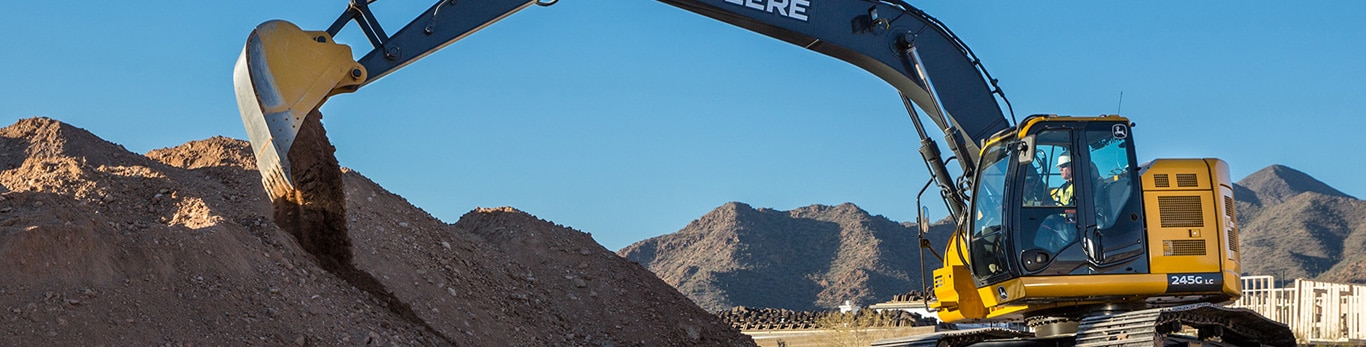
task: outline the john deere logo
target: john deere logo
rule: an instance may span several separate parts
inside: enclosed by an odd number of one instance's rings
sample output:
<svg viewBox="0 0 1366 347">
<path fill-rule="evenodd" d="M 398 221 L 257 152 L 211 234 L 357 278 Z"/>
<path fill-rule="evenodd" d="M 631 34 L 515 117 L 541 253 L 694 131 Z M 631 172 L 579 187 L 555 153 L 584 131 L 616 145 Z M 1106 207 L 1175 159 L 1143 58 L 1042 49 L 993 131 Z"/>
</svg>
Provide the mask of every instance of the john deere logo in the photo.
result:
<svg viewBox="0 0 1366 347">
<path fill-rule="evenodd" d="M 811 4 L 809 0 L 724 0 L 728 3 L 750 8 L 756 10 L 771 13 L 805 22 L 809 19 L 806 12 Z"/>
</svg>

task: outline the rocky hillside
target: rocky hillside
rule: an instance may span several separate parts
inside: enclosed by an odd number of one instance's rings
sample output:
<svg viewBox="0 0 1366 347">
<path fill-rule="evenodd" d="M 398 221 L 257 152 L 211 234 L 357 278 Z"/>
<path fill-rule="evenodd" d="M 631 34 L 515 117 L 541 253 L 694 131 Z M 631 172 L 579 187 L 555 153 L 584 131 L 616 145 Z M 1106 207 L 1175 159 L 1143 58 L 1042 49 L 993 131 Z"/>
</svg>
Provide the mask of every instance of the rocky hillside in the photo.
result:
<svg viewBox="0 0 1366 347">
<path fill-rule="evenodd" d="M 916 227 L 895 222 L 879 215 L 875 216 L 850 203 L 834 206 L 814 205 L 788 211 L 781 211 L 732 202 L 717 208 L 677 232 L 641 241 L 619 250 L 618 254 L 645 266 L 709 311 L 721 311 L 737 306 L 785 308 L 795 310 L 821 310 L 835 308 L 847 299 L 862 305 L 884 301 L 895 295 L 922 288 Z M 932 227 L 932 243 L 943 246 L 952 227 L 943 224 Z M 927 252 L 926 269 L 939 266 L 938 260 Z"/>
<path fill-rule="evenodd" d="M 49 119 L 34 117 L 0 129 L 0 346 L 70 345 L 293 345 L 636 346 L 753 345 L 753 341 L 702 309 L 644 269 L 604 249 L 587 234 L 509 208 L 477 209 L 453 224 L 445 224 L 355 172 L 344 173 L 347 231 L 352 246 L 352 272 L 331 272 L 272 221 L 273 206 L 266 200 L 247 142 L 219 137 L 138 155 L 79 128 Z"/>
<path fill-rule="evenodd" d="M 790 211 L 754 208 L 742 203 L 730 203 L 717 208 L 675 233 L 648 239 L 619 250 L 618 254 L 645 266 L 708 310 L 717 311 L 739 306 L 810 310 L 833 309 L 847 299 L 862 304 L 886 301 L 896 295 L 921 288 L 914 227 L 871 215 L 850 203 L 832 207 L 815 205 Z M 1245 177 L 1234 186 L 1242 235 L 1244 273 L 1274 276 L 1283 279 L 1303 278 L 1339 282 L 1366 283 L 1366 239 L 1366 202 L 1345 194 L 1301 172 L 1277 164 Z M 943 245 L 952 228 L 947 224 L 934 225 L 931 240 L 936 245 Z M 940 264 L 931 256 L 925 267 L 932 269 Z"/>
<path fill-rule="evenodd" d="M 1303 278 L 1336 282 L 1366 283 L 1366 235 L 1366 202 L 1343 193 L 1299 171 L 1285 166 L 1274 165 L 1256 172 L 1236 183 L 1235 196 L 1238 202 L 1238 217 L 1242 233 L 1243 271 L 1250 274 L 1273 275 L 1280 279 Z"/>
</svg>

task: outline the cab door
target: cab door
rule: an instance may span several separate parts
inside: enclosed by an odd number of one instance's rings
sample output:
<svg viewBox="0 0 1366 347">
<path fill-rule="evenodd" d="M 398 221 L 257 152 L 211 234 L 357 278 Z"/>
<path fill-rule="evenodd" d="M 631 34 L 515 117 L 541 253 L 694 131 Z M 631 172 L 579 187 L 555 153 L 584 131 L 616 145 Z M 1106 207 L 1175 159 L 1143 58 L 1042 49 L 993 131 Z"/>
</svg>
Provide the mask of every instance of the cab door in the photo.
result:
<svg viewBox="0 0 1366 347">
<path fill-rule="evenodd" d="M 1012 230 L 1008 211 L 1011 205 L 1010 185 L 1012 174 L 1011 147 L 998 142 L 987 146 L 979 160 L 977 180 L 971 196 L 971 207 L 968 225 L 970 269 L 978 287 L 995 283 L 1018 276 L 1018 271 L 1012 268 Z"/>
<path fill-rule="evenodd" d="M 1022 275 L 1065 274 L 1086 262 L 1077 245 L 1082 239 L 1078 210 L 1085 204 L 1079 204 L 1084 188 L 1074 179 L 1078 173 L 1073 164 L 1084 160 L 1074 152 L 1078 142 L 1073 130 L 1065 122 L 1042 123 L 1031 130 L 1031 155 L 1018 162 L 1016 180 L 1021 203 L 1019 208 L 1014 211 L 1017 231 L 1016 245 L 1019 250 L 1017 261 L 1022 269 Z"/>
<path fill-rule="evenodd" d="M 1084 131 L 1079 131 L 1087 170 L 1083 186 L 1085 194 L 1081 218 L 1082 223 L 1083 250 L 1087 255 L 1091 273 L 1148 273 L 1141 192 L 1138 168 L 1128 126 L 1126 122 L 1086 122 L 1079 124 Z"/>
</svg>

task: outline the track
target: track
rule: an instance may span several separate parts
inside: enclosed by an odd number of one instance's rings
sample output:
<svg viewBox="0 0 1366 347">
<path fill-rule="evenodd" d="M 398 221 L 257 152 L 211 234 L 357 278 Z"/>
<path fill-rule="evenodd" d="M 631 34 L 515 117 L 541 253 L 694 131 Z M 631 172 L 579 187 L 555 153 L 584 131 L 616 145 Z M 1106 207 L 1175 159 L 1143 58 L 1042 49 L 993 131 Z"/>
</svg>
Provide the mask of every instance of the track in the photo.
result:
<svg viewBox="0 0 1366 347">
<path fill-rule="evenodd" d="M 1197 340 L 1175 335 L 1182 326 L 1198 330 L 1198 340 L 1205 341 L 1221 342 L 1225 345 L 1244 346 L 1295 346 L 1294 336 L 1286 325 L 1265 318 L 1250 310 L 1238 308 L 1230 308 L 1207 303 L 1144 310 L 1112 315 L 1100 315 L 1088 317 L 1082 320 L 1076 339 L 1078 347 L 1125 346 L 1151 346 L 1161 343 L 1173 342 L 1178 344 L 1186 340 Z"/>
<path fill-rule="evenodd" d="M 874 343 L 874 347 L 929 346 L 1049 346 L 1116 347 L 1191 346 L 1267 346 L 1286 347 L 1295 346 L 1295 338 L 1286 325 L 1265 318 L 1250 310 L 1238 308 L 1230 308 L 1207 303 L 1150 309 L 1114 314 L 1100 314 L 1087 317 L 1082 320 L 1075 337 L 1035 338 L 1030 334 L 1005 329 L 977 329 L 943 332 L 897 339 L 882 340 Z M 1196 336 L 1179 335 L 1186 326 L 1198 332 Z"/>
</svg>

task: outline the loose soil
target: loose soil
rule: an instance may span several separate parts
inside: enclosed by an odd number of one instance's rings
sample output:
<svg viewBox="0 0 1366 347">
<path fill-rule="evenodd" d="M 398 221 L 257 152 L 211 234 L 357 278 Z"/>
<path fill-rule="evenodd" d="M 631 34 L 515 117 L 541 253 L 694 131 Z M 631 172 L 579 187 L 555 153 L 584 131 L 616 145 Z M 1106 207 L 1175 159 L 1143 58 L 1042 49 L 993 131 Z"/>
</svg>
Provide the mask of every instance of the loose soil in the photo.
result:
<svg viewBox="0 0 1366 347">
<path fill-rule="evenodd" d="M 507 207 L 472 210 L 454 224 L 446 224 L 356 172 L 343 169 L 340 177 L 345 195 L 342 241 L 304 242 L 276 224 L 275 209 L 264 190 L 247 142 L 217 137 L 138 155 L 74 126 L 44 118 L 32 118 L 0 130 L 0 345 L 295 345 L 640 346 L 753 345 L 753 341 L 701 309 L 650 272 L 602 247 L 588 234 Z M 326 255 L 345 242 L 351 244 L 346 254 Z"/>
</svg>

